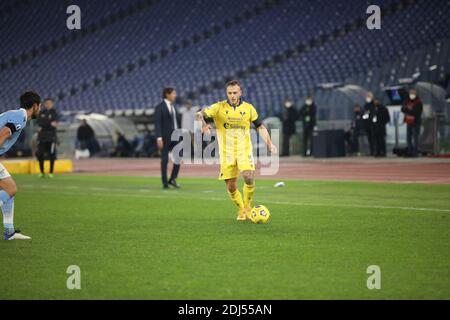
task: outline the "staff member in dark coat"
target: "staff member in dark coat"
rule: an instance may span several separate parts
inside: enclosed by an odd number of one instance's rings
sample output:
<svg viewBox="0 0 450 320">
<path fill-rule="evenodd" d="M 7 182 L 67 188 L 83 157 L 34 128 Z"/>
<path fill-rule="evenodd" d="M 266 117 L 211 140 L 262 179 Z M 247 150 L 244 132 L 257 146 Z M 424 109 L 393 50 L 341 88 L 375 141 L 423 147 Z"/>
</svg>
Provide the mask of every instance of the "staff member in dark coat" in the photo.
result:
<svg viewBox="0 0 450 320">
<path fill-rule="evenodd" d="M 90 152 L 91 150 L 91 146 L 95 137 L 95 134 L 92 128 L 87 122 L 87 120 L 83 119 L 78 129 L 77 130 L 77 139 L 79 143 L 79 148 L 82 150 L 89 149 Z"/>
<path fill-rule="evenodd" d="M 384 106 L 381 103 L 378 99 L 374 99 L 374 106 L 372 120 L 373 133 L 374 137 L 375 151 L 375 157 L 386 157 L 386 126 L 390 121 L 390 117 L 388 109 Z"/>
<path fill-rule="evenodd" d="M 180 128 L 180 121 L 177 110 L 174 105 L 176 98 L 176 89 L 168 87 L 170 88 L 164 88 L 162 96 L 163 100 L 155 109 L 155 122 L 157 142 L 157 146 L 161 153 L 161 172 L 163 187 L 164 189 L 168 189 L 170 185 L 176 188 L 180 188 L 180 186 L 176 181 L 180 168 L 180 163 L 174 163 L 171 175 L 169 180 L 167 180 L 167 169 L 169 153 L 178 142 L 171 142 L 171 136 L 173 131 Z"/>
<path fill-rule="evenodd" d="M 44 163 L 46 155 L 49 157 L 50 163 L 50 170 L 49 177 L 52 178 L 54 177 L 54 165 L 56 158 L 57 131 L 58 119 L 58 115 L 54 107 L 54 101 L 50 98 L 46 98 L 44 101 L 44 105 L 45 107 L 40 113 L 37 120 L 37 124 L 41 127 L 38 133 L 38 144 L 37 149 L 36 156 L 39 162 L 40 170 L 40 177 L 45 177 L 44 170 Z"/>
<path fill-rule="evenodd" d="M 372 121 L 374 106 L 373 99 L 374 101 L 373 93 L 369 92 L 366 97 L 366 102 L 364 106 L 363 114 L 364 126 L 364 130 L 367 137 L 367 139 L 369 146 L 370 154 L 371 156 L 375 155 L 375 148 L 374 137 Z"/>
<path fill-rule="evenodd" d="M 351 138 L 352 146 L 352 151 L 355 153 L 360 154 L 360 149 L 362 145 L 361 137 L 362 138 L 363 137 L 365 129 L 363 116 L 364 114 L 360 105 L 357 103 L 354 107 L 354 117 L 351 125 L 352 139 Z"/>
<path fill-rule="evenodd" d="M 316 115 L 317 109 L 315 105 L 311 96 L 310 96 L 305 99 L 305 103 L 300 110 L 299 115 L 303 123 L 303 156 L 310 156 L 312 152 L 313 145 L 312 144 L 312 135 L 314 128 L 316 125 Z"/>
<path fill-rule="evenodd" d="M 296 126 L 295 124 L 298 117 L 298 113 L 296 109 L 293 104 L 292 100 L 286 98 L 283 110 L 281 114 L 282 125 L 283 137 L 283 143 L 282 152 L 281 156 L 290 156 L 289 144 L 291 136 L 296 133 Z"/>
<path fill-rule="evenodd" d="M 408 154 L 410 156 L 417 156 L 418 152 L 418 143 L 421 125 L 421 121 L 423 109 L 423 104 L 421 100 L 417 95 L 416 89 L 412 89 L 409 91 L 409 95 L 401 109 L 405 116 L 404 121 L 407 125 L 407 132 Z"/>
</svg>

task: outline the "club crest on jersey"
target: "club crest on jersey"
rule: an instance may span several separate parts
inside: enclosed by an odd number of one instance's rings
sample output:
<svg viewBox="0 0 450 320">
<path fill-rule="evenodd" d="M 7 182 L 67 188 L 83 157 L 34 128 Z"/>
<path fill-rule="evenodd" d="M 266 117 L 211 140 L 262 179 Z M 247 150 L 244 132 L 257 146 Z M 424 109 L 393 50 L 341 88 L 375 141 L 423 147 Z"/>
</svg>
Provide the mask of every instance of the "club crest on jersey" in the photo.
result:
<svg viewBox="0 0 450 320">
<path fill-rule="evenodd" d="M 241 111 L 240 113 L 243 118 L 246 113 L 245 111 Z"/>
</svg>

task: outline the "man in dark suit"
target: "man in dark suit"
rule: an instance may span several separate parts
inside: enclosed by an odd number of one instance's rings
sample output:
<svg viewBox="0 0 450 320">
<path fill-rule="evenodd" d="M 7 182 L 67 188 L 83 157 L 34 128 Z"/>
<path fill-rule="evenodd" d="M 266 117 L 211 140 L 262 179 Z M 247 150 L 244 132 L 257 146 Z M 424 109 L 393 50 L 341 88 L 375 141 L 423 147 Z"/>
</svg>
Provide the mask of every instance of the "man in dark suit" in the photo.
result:
<svg viewBox="0 0 450 320">
<path fill-rule="evenodd" d="M 174 141 L 171 141 L 171 136 L 173 131 L 180 128 L 179 116 L 174 105 L 176 98 L 176 90 L 173 88 L 164 88 L 162 96 L 163 100 L 155 109 L 155 122 L 157 142 L 157 146 L 161 153 L 161 172 L 163 187 L 164 189 L 168 189 L 170 185 L 176 188 L 180 188 L 180 186 L 176 181 L 180 167 L 180 163 L 174 163 L 171 175 L 169 180 L 167 180 L 167 169 L 169 153 L 178 142 Z"/>
</svg>

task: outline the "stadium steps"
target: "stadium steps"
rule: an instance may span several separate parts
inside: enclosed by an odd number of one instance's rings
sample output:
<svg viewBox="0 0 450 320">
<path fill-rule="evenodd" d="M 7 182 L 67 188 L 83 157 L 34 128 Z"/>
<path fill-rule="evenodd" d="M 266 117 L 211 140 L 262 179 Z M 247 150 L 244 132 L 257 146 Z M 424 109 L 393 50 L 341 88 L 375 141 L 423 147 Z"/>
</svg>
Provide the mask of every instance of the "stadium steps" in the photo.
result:
<svg viewBox="0 0 450 320">
<path fill-rule="evenodd" d="M 145 0 L 131 5 L 127 8 L 111 14 L 83 28 L 78 32 L 71 33 L 70 35 L 65 35 L 51 41 L 43 44 L 19 55 L 14 56 L 4 61 L 0 62 L 0 72 L 10 69 L 37 58 L 43 55 L 59 49 L 85 37 L 89 36 L 106 28 L 111 25 L 121 21 L 129 17 L 139 13 L 152 7 L 160 2 L 160 0 Z M 31 0 L 23 0 L 18 2 L 23 3 L 22 6 L 31 2 Z M 13 6 L 18 7 L 19 5 Z"/>
<path fill-rule="evenodd" d="M 276 6 L 283 4 L 283 0 L 267 0 L 262 3 L 257 5 L 252 10 L 247 10 L 229 19 L 227 19 L 219 25 L 215 25 L 201 32 L 194 34 L 188 38 L 183 39 L 179 43 L 171 45 L 158 51 L 142 56 L 131 63 L 124 65 L 115 67 L 114 69 L 93 77 L 94 81 L 85 81 L 78 85 L 72 86 L 65 90 L 61 91 L 55 95 L 56 99 L 62 101 L 67 95 L 74 96 L 79 92 L 84 91 L 91 87 L 96 87 L 104 83 L 127 75 L 145 66 L 149 63 L 154 63 L 166 58 L 182 49 L 198 44 L 203 41 L 207 40 L 235 26 L 243 23 L 247 20 L 262 14 L 272 9 Z"/>
<path fill-rule="evenodd" d="M 359 29 L 366 27 L 366 18 L 360 18 L 352 22 L 348 23 L 343 27 L 317 37 L 310 40 L 305 43 L 300 43 L 294 47 L 285 51 L 284 53 L 275 55 L 259 63 L 237 71 L 233 74 L 224 77 L 220 80 L 216 80 L 211 82 L 207 85 L 202 86 L 196 90 L 187 93 L 185 97 L 179 97 L 180 100 L 185 99 L 193 100 L 202 95 L 207 94 L 215 90 L 223 87 L 224 83 L 236 78 L 243 79 L 253 74 L 261 72 L 274 66 L 274 65 L 284 63 L 290 59 L 315 49 L 319 48 L 329 41 L 333 41 L 338 38 L 343 37 L 348 34 Z M 422 0 L 401 0 L 385 8 L 381 8 L 381 16 L 384 17 L 397 13 L 415 4 Z"/>
</svg>

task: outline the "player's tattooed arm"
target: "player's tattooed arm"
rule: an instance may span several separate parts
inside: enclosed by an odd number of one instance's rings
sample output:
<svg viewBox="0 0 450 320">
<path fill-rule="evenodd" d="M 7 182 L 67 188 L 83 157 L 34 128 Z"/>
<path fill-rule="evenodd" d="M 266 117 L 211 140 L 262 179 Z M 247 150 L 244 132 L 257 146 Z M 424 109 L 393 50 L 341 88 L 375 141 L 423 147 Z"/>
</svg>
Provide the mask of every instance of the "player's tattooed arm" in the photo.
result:
<svg viewBox="0 0 450 320">
<path fill-rule="evenodd" d="M 12 134 L 12 130 L 8 127 L 5 126 L 0 129 L 0 147 L 4 144 L 5 140 L 9 138 Z"/>
<path fill-rule="evenodd" d="M 271 153 L 273 155 L 277 154 L 278 151 L 276 146 L 273 144 L 267 129 L 263 124 L 262 124 L 257 127 L 257 130 L 259 134 L 263 139 Z"/>
</svg>

